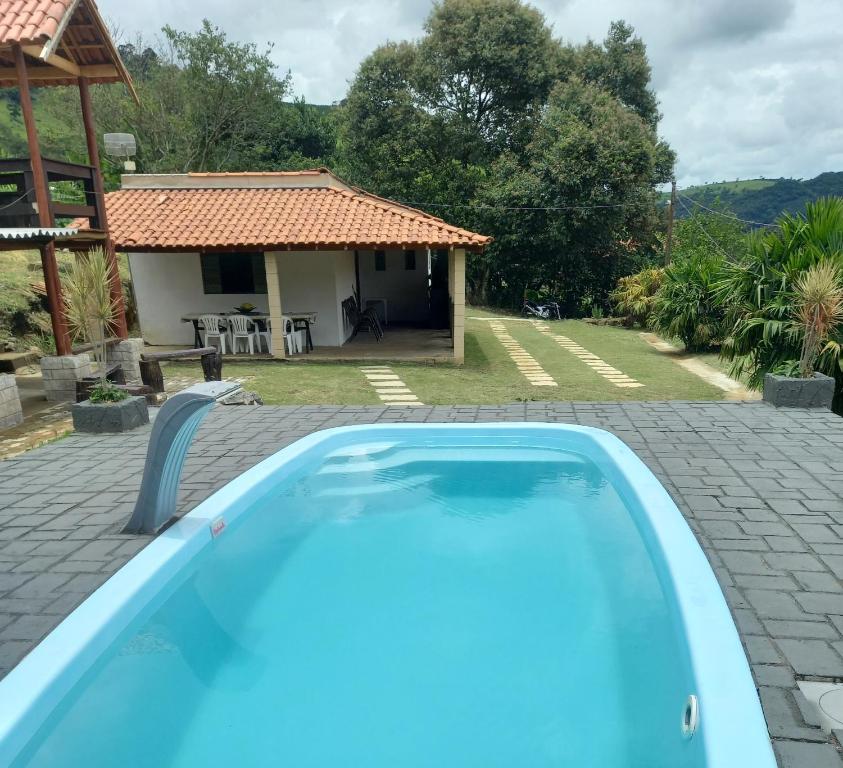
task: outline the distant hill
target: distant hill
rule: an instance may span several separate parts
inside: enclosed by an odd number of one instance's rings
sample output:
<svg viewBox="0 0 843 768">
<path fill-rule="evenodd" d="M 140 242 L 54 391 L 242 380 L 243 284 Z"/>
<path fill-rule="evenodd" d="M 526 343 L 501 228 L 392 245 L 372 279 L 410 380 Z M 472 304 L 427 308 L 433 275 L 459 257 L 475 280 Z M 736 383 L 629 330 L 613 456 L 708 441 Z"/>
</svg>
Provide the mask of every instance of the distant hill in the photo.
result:
<svg viewBox="0 0 843 768">
<path fill-rule="evenodd" d="M 843 172 L 826 172 L 809 181 L 785 178 L 775 179 L 754 179 L 695 186 L 680 190 L 680 194 L 709 207 L 717 206 L 726 208 L 740 218 L 765 223 L 773 222 L 782 212 L 798 213 L 804 210 L 805 204 L 824 196 L 843 196 Z M 681 203 L 677 207 L 677 216 L 684 218 L 687 214 Z M 692 204 L 685 200 L 685 206 L 693 208 Z"/>
</svg>

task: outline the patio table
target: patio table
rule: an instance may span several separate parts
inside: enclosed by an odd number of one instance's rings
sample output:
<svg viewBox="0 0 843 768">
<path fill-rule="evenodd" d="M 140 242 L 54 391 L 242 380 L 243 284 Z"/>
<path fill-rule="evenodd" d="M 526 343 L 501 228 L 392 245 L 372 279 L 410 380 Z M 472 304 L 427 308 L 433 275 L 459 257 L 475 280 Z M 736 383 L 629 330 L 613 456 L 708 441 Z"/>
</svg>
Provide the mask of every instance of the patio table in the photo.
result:
<svg viewBox="0 0 843 768">
<path fill-rule="evenodd" d="M 199 321 L 203 315 L 212 314 L 218 315 L 222 317 L 238 314 L 244 314 L 250 319 L 264 321 L 271 318 L 268 312 L 239 313 L 235 311 L 223 311 L 221 312 L 211 312 L 187 313 L 181 316 L 181 322 L 192 322 L 194 330 L 194 348 L 200 348 L 204 346 L 200 335 L 199 326 Z M 294 323 L 299 322 L 306 323 L 307 340 L 310 350 L 314 349 L 310 336 L 310 325 L 316 325 L 318 313 L 311 311 L 304 311 L 302 312 L 284 312 L 283 314 L 290 317 Z"/>
</svg>

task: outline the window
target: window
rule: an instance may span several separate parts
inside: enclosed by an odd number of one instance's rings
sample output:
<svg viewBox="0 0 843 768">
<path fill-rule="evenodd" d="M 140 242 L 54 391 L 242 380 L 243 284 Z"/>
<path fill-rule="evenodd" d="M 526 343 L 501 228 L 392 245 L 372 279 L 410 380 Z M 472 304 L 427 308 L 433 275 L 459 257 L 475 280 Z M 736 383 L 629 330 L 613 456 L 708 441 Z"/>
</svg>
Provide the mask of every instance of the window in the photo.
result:
<svg viewBox="0 0 843 768">
<path fill-rule="evenodd" d="M 386 256 L 385 251 L 381 250 L 376 250 L 374 253 L 374 263 L 376 271 L 386 271 Z"/>
<path fill-rule="evenodd" d="M 404 250 L 405 264 L 405 270 L 416 270 L 416 250 Z"/>
<path fill-rule="evenodd" d="M 203 290 L 205 294 L 267 294 L 265 266 L 263 252 L 238 252 L 236 253 L 204 253 L 200 255 Z"/>
</svg>

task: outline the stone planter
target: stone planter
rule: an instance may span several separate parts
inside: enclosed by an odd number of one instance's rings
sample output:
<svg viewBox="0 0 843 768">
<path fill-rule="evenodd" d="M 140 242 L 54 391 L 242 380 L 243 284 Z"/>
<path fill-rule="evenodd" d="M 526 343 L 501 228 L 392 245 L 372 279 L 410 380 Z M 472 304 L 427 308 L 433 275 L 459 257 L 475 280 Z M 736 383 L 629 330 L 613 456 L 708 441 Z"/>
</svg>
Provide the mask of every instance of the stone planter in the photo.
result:
<svg viewBox="0 0 843 768">
<path fill-rule="evenodd" d="M 146 399 L 140 396 L 133 396 L 116 403 L 92 403 L 88 400 L 72 405 L 71 411 L 75 430 L 80 432 L 95 433 L 105 433 L 124 432 L 138 427 L 149 422 L 149 417 Z"/>
<path fill-rule="evenodd" d="M 835 391 L 835 379 L 819 373 L 814 373 L 813 378 L 794 378 L 773 374 L 766 374 L 764 378 L 763 391 L 763 400 L 777 407 L 820 408 L 830 409 Z"/>
</svg>

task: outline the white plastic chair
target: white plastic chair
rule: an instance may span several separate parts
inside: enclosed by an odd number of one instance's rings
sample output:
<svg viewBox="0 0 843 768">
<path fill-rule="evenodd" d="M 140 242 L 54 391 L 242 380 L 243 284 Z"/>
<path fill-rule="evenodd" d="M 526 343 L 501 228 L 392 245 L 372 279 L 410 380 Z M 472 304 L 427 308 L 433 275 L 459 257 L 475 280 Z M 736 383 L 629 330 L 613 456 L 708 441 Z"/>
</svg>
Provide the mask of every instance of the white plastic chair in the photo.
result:
<svg viewBox="0 0 843 768">
<path fill-rule="evenodd" d="M 207 314 L 201 316 L 198 321 L 203 325 L 204 333 L 204 346 L 210 346 L 209 340 L 214 338 L 218 338 L 221 353 L 226 355 L 226 343 L 228 335 L 225 325 L 225 319 L 218 315 Z"/>
<path fill-rule="evenodd" d="M 238 342 L 243 341 L 248 347 L 249 354 L 254 354 L 255 350 L 256 332 L 254 328 L 254 321 L 244 315 L 236 315 L 231 315 L 227 318 L 230 327 L 232 346 L 232 353 L 236 354 L 238 350 Z"/>
<path fill-rule="evenodd" d="M 256 322 L 256 333 L 258 352 L 261 352 L 262 348 L 262 341 L 265 343 L 267 352 L 271 354 L 272 350 L 272 331 L 270 318 L 267 318 L 261 321 L 265 324 L 266 330 L 261 330 L 259 325 Z"/>
<path fill-rule="evenodd" d="M 291 354 L 301 353 L 303 348 L 302 341 L 302 332 L 294 330 L 294 325 L 291 317 L 282 314 L 282 319 L 285 343 L 286 343 L 287 354 Z"/>
</svg>

